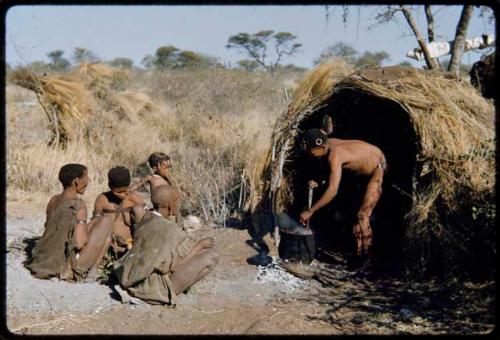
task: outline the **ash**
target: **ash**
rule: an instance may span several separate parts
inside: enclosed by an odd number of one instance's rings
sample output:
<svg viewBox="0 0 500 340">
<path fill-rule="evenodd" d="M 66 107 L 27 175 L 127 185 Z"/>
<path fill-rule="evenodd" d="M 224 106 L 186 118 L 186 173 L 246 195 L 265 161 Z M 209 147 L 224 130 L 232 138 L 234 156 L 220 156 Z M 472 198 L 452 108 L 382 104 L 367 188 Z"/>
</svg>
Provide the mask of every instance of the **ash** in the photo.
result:
<svg viewBox="0 0 500 340">
<path fill-rule="evenodd" d="M 282 268 L 281 268 L 279 264 L 281 260 L 276 257 L 272 257 L 272 263 L 268 266 L 257 266 L 257 275 L 254 281 L 256 283 L 279 285 L 285 288 L 289 291 L 294 291 L 303 288 L 306 281 L 295 276 L 289 273 Z"/>
</svg>

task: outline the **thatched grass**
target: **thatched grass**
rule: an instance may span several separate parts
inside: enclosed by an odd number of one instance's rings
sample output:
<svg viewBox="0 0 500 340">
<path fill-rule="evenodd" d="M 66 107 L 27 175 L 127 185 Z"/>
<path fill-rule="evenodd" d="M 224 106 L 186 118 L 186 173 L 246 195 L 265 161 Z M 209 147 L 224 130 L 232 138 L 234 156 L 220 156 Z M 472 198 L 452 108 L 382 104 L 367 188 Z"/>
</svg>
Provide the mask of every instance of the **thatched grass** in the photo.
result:
<svg viewBox="0 0 500 340">
<path fill-rule="evenodd" d="M 406 227 L 406 240 L 413 257 L 424 262 L 433 261 L 422 245 L 424 239 L 431 236 L 436 240 L 434 246 L 451 248 L 441 252 L 450 254 L 460 246 L 465 255 L 470 249 L 470 243 L 458 239 L 464 231 L 446 223 L 443 218 L 449 221 L 464 214 L 471 215 L 471 208 L 484 203 L 486 198 L 494 194 L 495 172 L 494 149 L 494 107 L 491 101 L 486 100 L 468 82 L 440 74 L 409 69 L 387 68 L 383 71 L 358 71 L 336 82 L 332 80 L 339 74 L 336 64 L 321 66 L 311 72 L 294 94 L 294 100 L 289 106 L 287 112 L 278 119 L 273 134 L 273 143 L 267 151 L 267 156 L 256 177 L 260 175 L 261 181 L 254 195 L 253 209 L 286 209 L 293 201 L 289 186 L 293 185 L 283 172 L 283 167 L 295 147 L 301 123 L 322 110 L 347 90 L 396 103 L 408 117 L 416 137 L 415 174 L 411 206 L 403 222 Z M 476 224 L 471 218 L 464 218 L 465 223 Z"/>
</svg>

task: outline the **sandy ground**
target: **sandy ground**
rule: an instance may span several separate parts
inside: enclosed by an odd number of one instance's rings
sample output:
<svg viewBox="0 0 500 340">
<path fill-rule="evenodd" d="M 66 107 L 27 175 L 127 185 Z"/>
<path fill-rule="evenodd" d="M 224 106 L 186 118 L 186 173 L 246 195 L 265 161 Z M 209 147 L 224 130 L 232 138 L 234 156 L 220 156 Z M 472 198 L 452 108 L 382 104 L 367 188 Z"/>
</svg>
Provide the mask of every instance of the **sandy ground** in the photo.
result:
<svg viewBox="0 0 500 340">
<path fill-rule="evenodd" d="M 112 286 L 98 283 L 68 283 L 56 280 L 40 280 L 32 277 L 22 264 L 26 256 L 23 241 L 42 234 L 45 210 L 33 196 L 28 215 L 24 200 L 12 200 L 8 202 L 7 230 L 7 326 L 10 331 L 17 334 L 359 334 L 439 334 L 446 333 L 465 334 L 486 333 L 492 330 L 495 324 L 494 299 L 490 291 L 495 288 L 495 281 L 479 284 L 466 282 L 462 285 L 469 299 L 435 284 L 421 285 L 380 278 L 372 278 L 361 272 L 350 272 L 342 265 L 317 265 L 325 272 L 324 281 L 298 279 L 278 267 L 264 268 L 250 265 L 245 261 L 257 252 L 244 242 L 250 239 L 247 230 L 204 227 L 199 233 L 215 237 L 217 250 L 221 259 L 215 270 L 181 297 L 176 308 L 143 304 L 137 305 L 122 302 Z M 268 235 L 266 241 L 271 247 L 271 256 L 277 254 Z"/>
</svg>

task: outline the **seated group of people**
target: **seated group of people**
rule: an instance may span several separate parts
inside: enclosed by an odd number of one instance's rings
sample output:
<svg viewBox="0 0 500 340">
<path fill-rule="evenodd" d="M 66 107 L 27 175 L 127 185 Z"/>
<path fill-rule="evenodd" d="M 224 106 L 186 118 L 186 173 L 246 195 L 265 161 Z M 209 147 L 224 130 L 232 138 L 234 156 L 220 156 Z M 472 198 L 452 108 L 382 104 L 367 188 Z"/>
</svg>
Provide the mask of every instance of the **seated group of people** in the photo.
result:
<svg viewBox="0 0 500 340">
<path fill-rule="evenodd" d="M 129 170 L 122 166 L 113 167 L 108 173 L 109 191 L 102 193 L 96 198 L 92 218 L 87 221 L 87 207 L 80 195 L 84 194 L 90 181 L 87 167 L 80 164 L 67 164 L 61 167 L 58 176 L 64 190 L 50 199 L 46 211 L 45 231 L 35 246 L 26 266 L 36 278 L 47 279 L 54 277 L 65 280 L 76 281 L 93 281 L 99 276 L 99 267 L 110 246 L 121 256 L 113 263 L 114 271 L 122 288 L 126 289 L 131 295 L 153 304 L 166 304 L 175 305 L 175 297 L 212 271 L 218 261 L 218 256 L 214 249 L 214 240 L 210 238 L 199 239 L 182 229 L 180 209 L 180 194 L 172 185 L 168 177 L 168 170 L 171 166 L 169 157 L 162 153 L 156 152 L 149 157 L 148 162 L 153 172 L 132 185 Z M 147 183 L 150 184 L 152 208 L 148 206 L 136 191 Z"/>
</svg>

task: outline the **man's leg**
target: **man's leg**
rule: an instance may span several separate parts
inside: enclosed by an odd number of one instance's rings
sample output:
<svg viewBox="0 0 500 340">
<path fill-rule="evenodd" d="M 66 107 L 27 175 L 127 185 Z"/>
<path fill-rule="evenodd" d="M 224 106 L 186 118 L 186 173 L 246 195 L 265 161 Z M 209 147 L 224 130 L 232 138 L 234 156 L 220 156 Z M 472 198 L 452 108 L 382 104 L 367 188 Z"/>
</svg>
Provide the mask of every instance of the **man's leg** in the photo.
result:
<svg viewBox="0 0 500 340">
<path fill-rule="evenodd" d="M 191 257 L 182 260 L 170 277 L 170 279 L 173 285 L 173 289 L 176 295 L 177 295 L 184 291 L 200 280 L 213 270 L 219 259 L 219 255 L 212 250 L 205 250 Z"/>
<path fill-rule="evenodd" d="M 361 252 L 367 253 L 372 241 L 372 233 L 370 225 L 370 217 L 373 211 L 373 210 L 381 196 L 382 192 L 382 182 L 384 173 L 382 169 L 377 168 L 370 179 L 360 208 L 358 212 L 358 223 L 353 228 L 353 233 L 356 240 L 356 244 L 357 254 L 361 256 Z"/>
<path fill-rule="evenodd" d="M 111 238 L 110 236 L 113 229 L 113 218 L 110 216 L 104 216 L 91 222 L 93 224 L 89 226 L 90 233 L 88 242 L 79 253 L 79 257 L 74 265 L 74 268 L 79 271 L 95 271 L 98 267 L 111 242 Z"/>
<path fill-rule="evenodd" d="M 179 265 L 180 265 L 191 258 L 204 251 L 213 249 L 215 245 L 215 241 L 212 237 L 208 237 L 198 241 L 184 258 L 183 257 L 179 263 Z"/>
</svg>

